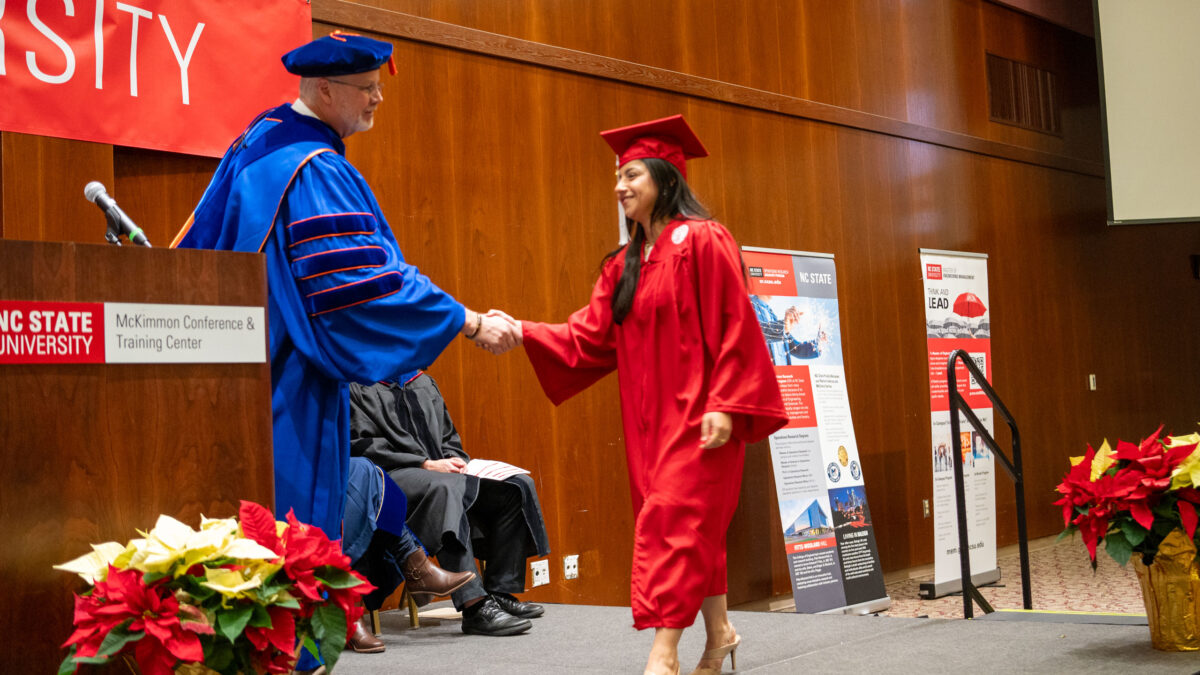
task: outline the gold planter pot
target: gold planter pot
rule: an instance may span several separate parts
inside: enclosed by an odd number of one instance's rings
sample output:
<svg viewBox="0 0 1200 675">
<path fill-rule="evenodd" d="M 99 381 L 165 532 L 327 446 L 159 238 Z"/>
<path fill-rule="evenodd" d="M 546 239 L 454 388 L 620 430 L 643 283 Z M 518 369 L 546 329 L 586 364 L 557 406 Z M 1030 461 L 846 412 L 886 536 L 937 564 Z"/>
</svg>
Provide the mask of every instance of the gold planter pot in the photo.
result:
<svg viewBox="0 0 1200 675">
<path fill-rule="evenodd" d="M 1197 566 L 1195 545 L 1182 530 L 1176 529 L 1163 540 L 1152 564 L 1148 567 L 1142 563 L 1138 554 L 1133 555 L 1134 567 L 1141 587 L 1154 648 L 1166 651 L 1200 651 L 1200 571 Z"/>
</svg>

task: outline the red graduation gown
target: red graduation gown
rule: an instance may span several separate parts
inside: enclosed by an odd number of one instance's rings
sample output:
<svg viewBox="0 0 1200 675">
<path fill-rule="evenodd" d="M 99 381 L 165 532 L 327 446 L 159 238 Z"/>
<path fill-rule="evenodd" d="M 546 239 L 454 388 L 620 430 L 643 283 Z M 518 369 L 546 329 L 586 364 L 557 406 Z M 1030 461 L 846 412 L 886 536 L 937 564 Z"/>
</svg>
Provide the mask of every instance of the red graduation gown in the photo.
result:
<svg viewBox="0 0 1200 675">
<path fill-rule="evenodd" d="M 746 290 L 738 247 L 730 233 L 715 221 L 679 220 L 666 226 L 643 265 L 632 310 L 620 326 L 612 322 L 611 299 L 629 247 L 606 264 L 588 305 L 571 315 L 565 324 L 523 323 L 524 348 L 546 394 L 557 405 L 617 368 L 635 522 L 631 599 L 635 628 L 691 626 L 705 597 L 726 593 L 726 532 L 736 506 L 741 482 L 745 444 L 762 439 L 785 424 L 786 415 L 766 345 Z M 708 411 L 728 412 L 733 418 L 732 440 L 720 448 L 701 450 L 701 416 Z"/>
</svg>

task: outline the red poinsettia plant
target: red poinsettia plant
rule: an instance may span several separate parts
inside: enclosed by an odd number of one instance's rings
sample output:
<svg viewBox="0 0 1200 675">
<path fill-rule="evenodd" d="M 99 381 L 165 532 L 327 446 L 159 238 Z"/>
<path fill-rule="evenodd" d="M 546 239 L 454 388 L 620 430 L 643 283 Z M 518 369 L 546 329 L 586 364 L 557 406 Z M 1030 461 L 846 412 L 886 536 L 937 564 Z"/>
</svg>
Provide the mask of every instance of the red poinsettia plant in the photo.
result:
<svg viewBox="0 0 1200 675">
<path fill-rule="evenodd" d="M 78 573 L 90 586 L 75 596 L 74 631 L 64 644 L 70 650 L 59 669 L 61 675 L 75 672 L 80 664 L 101 664 L 123 659 L 145 675 L 198 674 L 244 675 L 291 672 L 302 648 L 321 658 L 331 671 L 348 640 L 348 628 L 362 616 L 361 597 L 375 589 L 350 568 L 350 561 L 320 528 L 299 522 L 289 510 L 286 522 L 279 522 L 261 505 L 242 501 L 237 519 L 202 519 L 199 531 L 163 515 L 153 530 L 123 546 L 114 542 L 93 546 L 93 552 L 55 568 Z"/>
<path fill-rule="evenodd" d="M 1200 500 L 1200 433 L 1161 438 L 1162 427 L 1137 444 L 1119 440 L 1114 450 L 1106 440 L 1097 451 L 1089 445 L 1085 456 L 1071 458 L 1072 466 L 1056 489 L 1062 496 L 1055 504 L 1062 507 L 1066 534 L 1079 531 L 1095 569 L 1097 547 L 1102 541 L 1109 555 L 1121 565 L 1126 564 L 1134 553 L 1141 554 L 1143 564 L 1150 565 L 1163 539 L 1175 529 L 1180 529 L 1195 542 Z"/>
</svg>

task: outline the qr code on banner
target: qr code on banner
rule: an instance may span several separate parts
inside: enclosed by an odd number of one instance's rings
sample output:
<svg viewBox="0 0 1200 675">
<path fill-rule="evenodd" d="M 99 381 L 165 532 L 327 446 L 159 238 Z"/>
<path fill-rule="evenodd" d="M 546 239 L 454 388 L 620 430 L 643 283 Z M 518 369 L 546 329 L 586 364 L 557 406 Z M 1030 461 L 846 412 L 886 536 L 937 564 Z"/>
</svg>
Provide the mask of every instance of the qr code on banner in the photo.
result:
<svg viewBox="0 0 1200 675">
<path fill-rule="evenodd" d="M 986 359 L 987 358 L 986 353 L 968 353 L 971 359 L 982 373 L 986 376 L 987 374 Z M 973 374 L 969 372 L 969 389 L 972 390 L 982 390 L 981 389 Z"/>
</svg>

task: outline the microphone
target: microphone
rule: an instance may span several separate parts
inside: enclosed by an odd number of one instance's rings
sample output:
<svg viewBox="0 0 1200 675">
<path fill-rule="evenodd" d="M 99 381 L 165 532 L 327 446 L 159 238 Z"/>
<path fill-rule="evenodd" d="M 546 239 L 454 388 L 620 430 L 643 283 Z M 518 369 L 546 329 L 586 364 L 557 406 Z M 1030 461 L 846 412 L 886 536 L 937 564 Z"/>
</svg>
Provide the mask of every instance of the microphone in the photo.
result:
<svg viewBox="0 0 1200 675">
<path fill-rule="evenodd" d="M 114 244 L 115 235 L 126 234 L 132 243 L 146 247 L 152 247 L 143 232 L 118 206 L 115 200 L 108 195 L 104 186 L 99 181 L 91 181 L 84 187 L 84 194 L 87 199 L 98 206 L 104 213 L 109 225 L 109 232 L 105 237 Z"/>
</svg>

